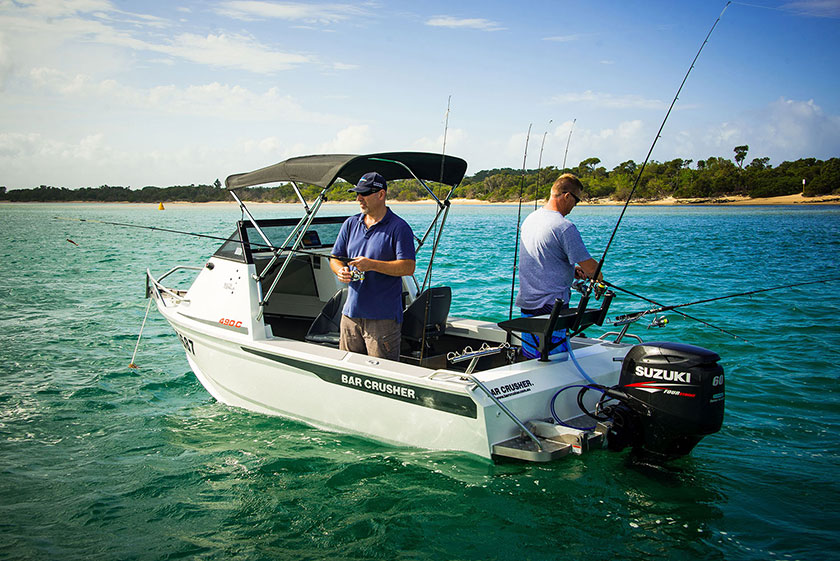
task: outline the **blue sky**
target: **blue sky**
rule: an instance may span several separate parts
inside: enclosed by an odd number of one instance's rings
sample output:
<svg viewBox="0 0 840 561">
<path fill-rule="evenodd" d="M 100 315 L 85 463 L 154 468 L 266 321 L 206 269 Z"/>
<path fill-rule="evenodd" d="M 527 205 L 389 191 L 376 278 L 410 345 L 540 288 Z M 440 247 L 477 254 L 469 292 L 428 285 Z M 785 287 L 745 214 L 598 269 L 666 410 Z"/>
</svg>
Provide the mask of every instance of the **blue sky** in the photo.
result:
<svg viewBox="0 0 840 561">
<path fill-rule="evenodd" d="M 108 185 L 141 186 L 208 183 L 302 154 L 442 149 L 447 100 L 451 97 L 446 152 L 467 159 L 470 173 L 495 167 L 521 168 L 528 124 L 533 123 L 527 166 L 537 168 L 542 137 L 546 139 L 541 164 L 561 166 L 573 119 L 568 166 L 594 155 L 609 169 L 630 158 L 641 163 L 690 62 L 726 2 L 713 1 L 388 1 L 341 3 L 239 1 L 0 1 L 0 185 L 15 188 L 49 185 L 72 187 Z M 840 0 L 753 0 L 730 4 L 693 71 L 653 153 L 653 159 L 731 157 L 734 145 L 749 144 L 748 159 L 769 156 L 773 165 L 802 157 L 840 157 Z"/>
</svg>

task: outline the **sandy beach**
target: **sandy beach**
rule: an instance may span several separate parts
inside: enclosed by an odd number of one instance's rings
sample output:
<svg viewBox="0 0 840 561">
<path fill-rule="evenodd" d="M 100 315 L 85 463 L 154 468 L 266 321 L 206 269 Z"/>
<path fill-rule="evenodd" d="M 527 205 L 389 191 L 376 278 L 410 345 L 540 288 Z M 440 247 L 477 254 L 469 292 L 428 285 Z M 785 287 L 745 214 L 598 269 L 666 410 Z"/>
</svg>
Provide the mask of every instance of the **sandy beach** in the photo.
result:
<svg viewBox="0 0 840 561">
<path fill-rule="evenodd" d="M 760 205 L 840 205 L 840 195 L 827 195 L 812 197 L 805 197 L 801 194 L 796 194 L 776 197 L 760 198 L 752 198 L 744 196 L 730 196 L 711 198 L 701 198 L 679 199 L 671 197 L 655 200 L 632 200 L 629 205 L 666 206 L 681 206 L 686 205 L 699 206 L 710 205 L 737 206 Z M 491 202 L 473 199 L 453 198 L 451 203 L 459 205 L 516 205 L 519 201 Z M 185 201 L 165 201 L 164 206 L 191 205 L 236 205 L 236 201 L 213 201 L 200 203 Z M 616 206 L 625 202 L 604 198 L 580 201 L 580 206 Z M 388 205 L 430 205 L 434 203 L 431 199 L 416 201 L 401 201 L 389 200 Z M 296 202 L 284 203 L 245 201 L 249 205 L 300 204 Z M 335 201 L 329 200 L 324 204 L 354 204 L 354 201 Z M 156 206 L 159 203 L 136 203 L 122 202 L 127 205 L 145 205 L 152 204 Z M 90 201 L 64 201 L 68 203 L 98 203 Z M 523 201 L 523 205 L 533 204 L 533 199 Z M 537 203 L 542 204 L 546 201 L 542 200 Z"/>
<path fill-rule="evenodd" d="M 801 205 L 840 204 L 840 195 L 828 195 L 813 197 L 805 197 L 801 194 L 796 194 L 776 197 L 758 198 L 752 198 L 745 196 L 731 196 L 711 198 L 697 198 L 679 199 L 671 197 L 655 200 L 631 200 L 630 205 L 668 206 L 693 205 Z M 615 205 L 623 205 L 625 202 L 604 198 L 580 201 L 580 206 L 596 205 L 600 206 Z M 470 199 L 453 199 L 453 203 L 462 204 L 517 204 L 518 200 L 500 203 L 490 203 L 485 201 Z M 392 202 L 388 204 L 415 204 L 409 203 Z M 533 199 L 522 202 L 533 204 Z M 545 203 L 542 199 L 539 204 Z M 421 201 L 425 204 L 430 201 Z"/>
</svg>

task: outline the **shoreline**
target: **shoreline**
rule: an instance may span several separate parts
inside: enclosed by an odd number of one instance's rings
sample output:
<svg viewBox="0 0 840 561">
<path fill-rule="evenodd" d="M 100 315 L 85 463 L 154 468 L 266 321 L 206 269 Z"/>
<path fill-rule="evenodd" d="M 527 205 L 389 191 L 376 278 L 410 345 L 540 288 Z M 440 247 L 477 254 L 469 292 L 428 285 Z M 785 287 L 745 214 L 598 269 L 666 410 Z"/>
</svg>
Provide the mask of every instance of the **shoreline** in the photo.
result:
<svg viewBox="0 0 840 561">
<path fill-rule="evenodd" d="M 761 198 L 751 198 L 743 195 L 708 198 L 695 198 L 679 199 L 672 197 L 654 200 L 636 200 L 629 202 L 630 206 L 747 206 L 770 205 L 840 205 L 840 195 L 824 195 L 813 197 L 805 197 L 801 194 Z M 147 202 L 109 201 L 30 201 L 22 202 L 0 201 L 0 204 L 103 204 L 156 205 L 159 203 Z M 451 202 L 460 205 L 485 205 L 489 206 L 510 205 L 517 205 L 520 201 L 492 202 L 474 199 L 452 198 Z M 624 206 L 623 202 L 605 198 L 579 202 L 579 206 Z M 202 202 L 180 201 L 164 202 L 164 205 L 236 205 L 236 201 L 214 201 Z M 433 205 L 434 201 L 428 199 L 416 201 L 405 201 L 389 200 L 388 205 Z M 243 201 L 250 205 L 298 204 L 297 202 L 284 203 L 257 201 Z M 355 201 L 325 201 L 327 205 L 340 204 L 356 204 Z M 522 200 L 522 204 L 534 204 L 533 199 Z M 544 204 L 545 199 L 541 199 L 537 204 Z"/>
</svg>

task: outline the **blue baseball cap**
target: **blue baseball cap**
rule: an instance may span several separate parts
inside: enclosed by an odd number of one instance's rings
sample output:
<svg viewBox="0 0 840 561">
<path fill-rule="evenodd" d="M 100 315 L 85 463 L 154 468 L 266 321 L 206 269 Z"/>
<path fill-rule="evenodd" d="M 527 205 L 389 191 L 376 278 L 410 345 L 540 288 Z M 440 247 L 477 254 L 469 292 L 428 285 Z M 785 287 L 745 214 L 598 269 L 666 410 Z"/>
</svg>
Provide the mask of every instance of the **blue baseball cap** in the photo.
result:
<svg viewBox="0 0 840 561">
<path fill-rule="evenodd" d="M 355 187 L 349 189 L 348 191 L 358 193 L 364 196 L 366 196 L 378 191 L 387 189 L 387 182 L 383 176 L 376 172 L 368 172 L 362 176 Z"/>
</svg>

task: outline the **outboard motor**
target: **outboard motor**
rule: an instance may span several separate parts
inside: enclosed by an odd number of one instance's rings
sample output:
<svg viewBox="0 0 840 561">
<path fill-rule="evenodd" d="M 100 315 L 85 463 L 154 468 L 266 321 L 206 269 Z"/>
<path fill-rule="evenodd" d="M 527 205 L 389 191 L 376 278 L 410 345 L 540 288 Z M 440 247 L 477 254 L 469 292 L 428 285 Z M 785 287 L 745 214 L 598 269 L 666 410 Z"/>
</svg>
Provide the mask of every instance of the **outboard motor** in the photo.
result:
<svg viewBox="0 0 840 561">
<path fill-rule="evenodd" d="M 652 342 L 634 346 L 624 358 L 618 386 L 606 392 L 621 402 L 610 410 L 614 422 L 607 435 L 608 448 L 617 451 L 631 445 L 635 454 L 654 460 L 668 460 L 688 454 L 703 436 L 717 432 L 721 428 L 724 414 L 724 375 L 718 354 L 706 349 L 685 344 L 665 342 Z"/>
</svg>

